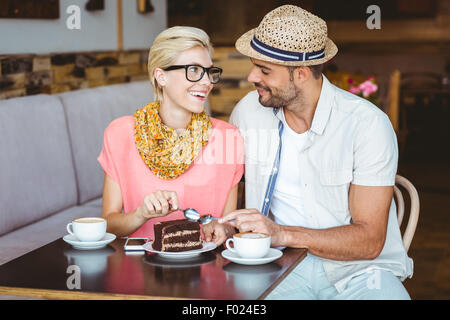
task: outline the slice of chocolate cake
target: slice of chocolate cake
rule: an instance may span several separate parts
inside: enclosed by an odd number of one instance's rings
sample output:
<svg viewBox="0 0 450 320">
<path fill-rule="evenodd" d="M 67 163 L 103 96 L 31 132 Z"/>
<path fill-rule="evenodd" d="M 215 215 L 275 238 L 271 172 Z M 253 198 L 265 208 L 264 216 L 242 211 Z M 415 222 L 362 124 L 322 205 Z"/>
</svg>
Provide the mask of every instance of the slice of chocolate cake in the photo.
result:
<svg viewBox="0 0 450 320">
<path fill-rule="evenodd" d="M 199 224 L 196 222 L 191 222 L 185 219 L 175 220 L 155 223 L 154 228 L 154 239 L 152 246 L 154 250 L 165 252 L 178 252 L 197 249 L 201 249 L 203 247 L 201 237 Z"/>
</svg>

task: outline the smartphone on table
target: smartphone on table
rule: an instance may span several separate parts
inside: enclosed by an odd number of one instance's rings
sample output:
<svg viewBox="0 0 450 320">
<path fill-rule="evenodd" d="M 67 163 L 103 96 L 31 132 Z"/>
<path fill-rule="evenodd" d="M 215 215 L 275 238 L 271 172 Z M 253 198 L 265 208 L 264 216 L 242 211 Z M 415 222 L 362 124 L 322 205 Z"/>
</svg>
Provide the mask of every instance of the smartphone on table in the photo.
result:
<svg viewBox="0 0 450 320">
<path fill-rule="evenodd" d="M 131 237 L 133 238 L 127 238 L 124 247 L 125 252 L 134 252 L 145 251 L 144 246 L 149 240 L 149 238 L 135 238 Z"/>
</svg>

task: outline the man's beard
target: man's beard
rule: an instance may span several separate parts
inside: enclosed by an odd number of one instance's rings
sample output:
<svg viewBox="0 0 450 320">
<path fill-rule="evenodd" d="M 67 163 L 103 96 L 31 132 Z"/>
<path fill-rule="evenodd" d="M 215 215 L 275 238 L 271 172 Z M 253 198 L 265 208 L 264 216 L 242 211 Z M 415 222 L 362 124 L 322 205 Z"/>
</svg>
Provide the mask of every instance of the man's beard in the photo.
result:
<svg viewBox="0 0 450 320">
<path fill-rule="evenodd" d="M 267 100 L 263 101 L 261 96 L 259 96 L 259 103 L 265 107 L 272 108 L 281 108 L 285 106 L 289 105 L 294 101 L 299 98 L 300 92 L 294 85 L 293 82 L 289 82 L 289 86 L 284 90 L 276 89 L 271 89 L 262 85 L 258 83 L 254 83 L 255 87 L 260 88 L 269 92 L 271 97 Z"/>
</svg>

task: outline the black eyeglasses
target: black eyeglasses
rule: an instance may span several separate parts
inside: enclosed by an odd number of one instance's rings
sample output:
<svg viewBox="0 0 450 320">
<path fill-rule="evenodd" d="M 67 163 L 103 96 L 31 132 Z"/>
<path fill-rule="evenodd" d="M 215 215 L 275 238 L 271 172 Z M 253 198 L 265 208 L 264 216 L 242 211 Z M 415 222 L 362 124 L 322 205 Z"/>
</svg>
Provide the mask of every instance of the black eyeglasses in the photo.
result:
<svg viewBox="0 0 450 320">
<path fill-rule="evenodd" d="M 185 69 L 186 80 L 193 82 L 199 82 L 203 77 L 205 72 L 208 74 L 209 79 L 212 84 L 215 84 L 219 82 L 222 71 L 222 69 L 218 67 L 212 67 L 206 68 L 202 66 L 198 65 L 174 65 L 168 67 L 162 70 L 168 71 L 180 69 Z"/>
</svg>

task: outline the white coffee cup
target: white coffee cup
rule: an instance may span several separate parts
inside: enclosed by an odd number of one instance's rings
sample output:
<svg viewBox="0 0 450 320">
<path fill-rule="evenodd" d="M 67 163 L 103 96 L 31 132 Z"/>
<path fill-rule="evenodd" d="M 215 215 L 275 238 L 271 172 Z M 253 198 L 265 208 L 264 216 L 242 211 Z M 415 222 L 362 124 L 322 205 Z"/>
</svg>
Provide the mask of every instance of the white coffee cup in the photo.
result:
<svg viewBox="0 0 450 320">
<path fill-rule="evenodd" d="M 86 217 L 80 218 L 74 220 L 67 225 L 67 231 L 72 235 L 76 237 L 79 241 L 86 242 L 90 242 L 97 241 L 101 240 L 104 236 L 106 232 L 106 228 L 107 224 L 105 219 L 97 217 Z"/>
<path fill-rule="evenodd" d="M 271 240 L 270 235 L 262 233 L 247 232 L 243 233 L 238 233 L 234 235 L 232 239 L 228 239 L 225 244 L 228 250 L 237 254 L 242 258 L 253 259 L 261 258 L 267 255 L 270 248 Z M 232 241 L 234 248 L 229 246 Z"/>
</svg>

